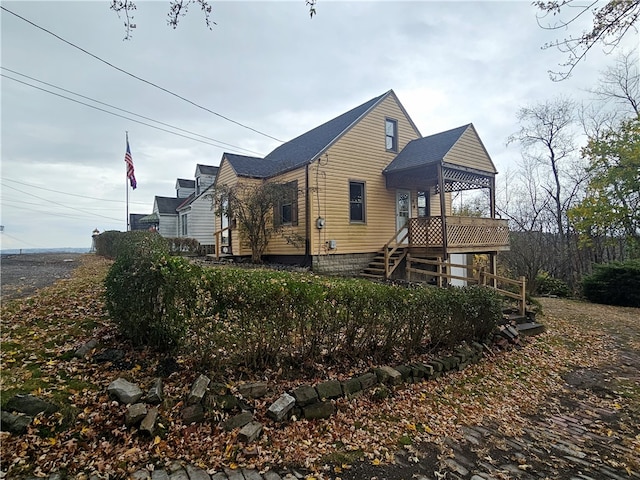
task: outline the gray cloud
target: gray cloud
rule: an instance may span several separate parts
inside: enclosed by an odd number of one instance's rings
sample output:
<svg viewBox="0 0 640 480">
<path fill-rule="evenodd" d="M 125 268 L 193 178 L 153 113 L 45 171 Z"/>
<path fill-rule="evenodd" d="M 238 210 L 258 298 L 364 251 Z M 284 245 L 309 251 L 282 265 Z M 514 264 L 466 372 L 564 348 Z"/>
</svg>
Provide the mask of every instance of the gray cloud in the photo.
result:
<svg viewBox="0 0 640 480">
<path fill-rule="evenodd" d="M 393 87 L 424 136 L 473 121 L 500 171 L 504 171 L 518 152 L 504 147 L 506 137 L 516 129 L 515 114 L 520 106 L 562 94 L 586 97 L 584 89 L 592 86 L 610 58 L 595 51 L 568 82 L 553 84 L 546 73 L 564 58 L 557 51 L 539 49 L 555 35 L 537 27 L 534 8 L 524 2 L 319 2 L 317 16 L 310 20 L 303 1 L 271 2 L 213 2 L 214 31 L 207 30 L 197 8 L 184 18 L 177 31 L 166 27 L 167 2 L 138 2 L 133 40 L 123 41 L 123 23 L 108 8 L 108 2 L 3 2 L 4 6 L 116 65 L 182 95 L 221 114 L 286 141 Z M 2 78 L 2 183 L 28 193 L 2 187 L 2 222 L 8 235 L 2 236 L 2 248 L 87 246 L 93 229 L 125 229 L 124 182 L 124 132 L 129 132 L 139 188 L 131 193 L 131 211 L 150 213 L 154 195 L 172 196 L 176 177 L 192 178 L 197 163 L 218 165 L 223 151 L 247 152 L 227 146 L 215 147 L 173 135 L 80 105 Z M 2 66 L 122 108 L 246 149 L 267 153 L 279 143 L 228 122 L 113 69 L 4 12 L 2 16 Z M 19 186 L 10 180 L 38 186 Z M 64 193 L 93 197 L 81 199 Z"/>
</svg>

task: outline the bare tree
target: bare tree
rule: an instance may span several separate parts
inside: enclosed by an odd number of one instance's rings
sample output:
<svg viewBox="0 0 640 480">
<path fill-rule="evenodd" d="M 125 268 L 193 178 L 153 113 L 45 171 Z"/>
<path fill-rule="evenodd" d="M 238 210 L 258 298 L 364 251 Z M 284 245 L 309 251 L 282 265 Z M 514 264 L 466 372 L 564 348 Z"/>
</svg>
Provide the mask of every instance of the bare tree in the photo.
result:
<svg viewBox="0 0 640 480">
<path fill-rule="evenodd" d="M 169 5 L 169 11 L 167 15 L 167 25 L 176 30 L 181 19 L 188 13 L 190 6 L 194 5 L 200 9 L 203 14 L 206 27 L 210 30 L 216 23 L 211 19 L 212 7 L 211 0 L 170 0 Z M 133 23 L 134 17 L 133 12 L 137 9 L 136 0 L 111 0 L 111 4 L 110 9 L 114 11 L 120 18 L 124 17 L 125 35 L 124 39 L 128 40 L 132 38 L 132 30 L 136 29 L 136 24 Z M 305 0 L 305 4 L 309 7 L 310 18 L 317 14 L 316 7 L 317 0 Z"/>
<path fill-rule="evenodd" d="M 569 195 L 565 196 L 564 181 L 569 171 L 575 172 L 574 160 L 577 147 L 575 141 L 576 130 L 575 103 L 568 98 L 560 98 L 536 105 L 521 108 L 517 115 L 520 126 L 520 130 L 509 137 L 508 142 L 521 144 L 526 178 L 528 182 L 537 181 L 539 186 L 550 200 L 549 205 L 551 213 L 555 221 L 555 230 L 563 242 L 566 232 L 566 214 L 567 203 L 571 203 L 571 196 L 575 189 L 569 186 Z M 531 193 L 538 188 L 529 188 Z"/>
<path fill-rule="evenodd" d="M 573 0 L 540 0 L 532 2 L 541 12 L 538 18 L 538 24 L 543 28 L 551 30 L 561 30 L 565 31 L 573 27 L 578 20 L 589 15 L 593 15 L 593 23 L 591 28 L 581 32 L 579 36 L 570 36 L 561 40 L 559 39 L 545 44 L 543 48 L 557 48 L 562 52 L 567 54 L 567 61 L 560 65 L 564 71 L 556 72 L 550 71 L 551 78 L 556 81 L 568 78 L 579 62 L 583 60 L 589 51 L 598 44 L 602 45 L 607 53 L 614 51 L 629 31 L 637 32 L 637 23 L 640 16 L 640 0 L 609 0 L 602 6 L 598 6 L 598 0 L 583 3 Z"/>
<path fill-rule="evenodd" d="M 598 87 L 591 91 L 604 103 L 613 103 L 621 109 L 617 110 L 626 117 L 632 116 L 637 117 L 640 113 L 640 76 L 638 50 L 623 52 L 616 56 L 614 64 L 601 73 Z"/>
</svg>

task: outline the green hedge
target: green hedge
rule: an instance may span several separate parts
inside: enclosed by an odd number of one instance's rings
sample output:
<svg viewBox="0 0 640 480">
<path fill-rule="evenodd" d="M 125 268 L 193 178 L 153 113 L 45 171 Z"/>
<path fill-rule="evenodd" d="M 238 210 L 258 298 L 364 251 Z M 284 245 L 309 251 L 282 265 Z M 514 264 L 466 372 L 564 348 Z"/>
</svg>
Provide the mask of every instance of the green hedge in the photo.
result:
<svg viewBox="0 0 640 480">
<path fill-rule="evenodd" d="M 583 294 L 590 302 L 623 306 L 640 307 L 640 261 L 636 260 L 623 263 L 617 262 L 595 265 L 593 274 L 584 278 L 582 282 Z"/>
<path fill-rule="evenodd" d="M 158 241 L 150 237 L 141 237 L 120 246 L 121 252 L 106 278 L 108 311 L 124 335 L 138 345 L 146 344 L 166 350 L 183 344 L 205 364 L 211 366 L 243 365 L 255 369 L 341 358 L 387 360 L 391 358 L 408 358 L 425 348 L 452 347 L 465 341 L 484 340 L 491 334 L 502 314 L 502 302 L 492 290 L 480 287 L 441 289 L 434 287 L 412 287 L 385 285 L 359 279 L 328 278 L 315 275 L 258 269 L 218 268 L 200 268 L 181 258 L 171 257 Z"/>
<path fill-rule="evenodd" d="M 117 241 L 117 259 L 110 269 L 105 280 L 106 292 L 105 298 L 107 310 L 118 327 L 119 331 L 135 345 L 148 345 L 161 349 L 172 349 L 181 345 L 187 326 L 187 321 L 194 309 L 193 296 L 190 290 L 197 279 L 198 268 L 183 258 L 170 256 L 166 241 L 156 233 L 142 232 L 129 232 Z"/>
</svg>

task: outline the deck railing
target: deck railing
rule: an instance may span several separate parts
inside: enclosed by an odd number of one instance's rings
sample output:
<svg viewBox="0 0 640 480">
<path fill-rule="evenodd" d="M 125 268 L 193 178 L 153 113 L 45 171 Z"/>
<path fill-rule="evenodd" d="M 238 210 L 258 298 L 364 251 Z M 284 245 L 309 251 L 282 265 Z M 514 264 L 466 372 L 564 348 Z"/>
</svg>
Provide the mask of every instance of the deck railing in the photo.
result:
<svg viewBox="0 0 640 480">
<path fill-rule="evenodd" d="M 465 281 L 467 285 L 480 285 L 494 289 L 499 295 L 518 301 L 520 315 L 524 316 L 526 311 L 526 279 L 523 275 L 517 280 L 493 274 L 487 271 L 485 267 L 475 268 L 471 265 L 443 262 L 441 258 L 434 260 L 415 258 L 408 254 L 406 258 L 406 274 L 407 280 L 412 281 L 412 274 L 428 278 L 434 278 L 436 283 L 440 287 L 447 285 L 452 279 Z M 468 275 L 456 275 L 451 273 L 451 268 L 458 268 L 466 271 Z M 473 272 L 469 275 L 469 269 Z"/>
<path fill-rule="evenodd" d="M 475 217 L 446 216 L 447 248 L 481 248 L 486 247 L 491 250 L 506 249 L 509 244 L 509 232 L 507 220 Z M 421 217 L 409 219 L 409 243 L 413 248 L 422 246 L 430 248 L 442 247 L 442 217 Z"/>
</svg>

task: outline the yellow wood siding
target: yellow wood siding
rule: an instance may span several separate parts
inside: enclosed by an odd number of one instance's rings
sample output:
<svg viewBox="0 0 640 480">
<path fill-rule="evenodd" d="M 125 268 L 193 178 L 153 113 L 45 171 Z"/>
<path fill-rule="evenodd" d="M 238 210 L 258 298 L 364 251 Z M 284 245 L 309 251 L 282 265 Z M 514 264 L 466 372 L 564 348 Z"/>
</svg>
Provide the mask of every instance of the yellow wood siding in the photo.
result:
<svg viewBox="0 0 640 480">
<path fill-rule="evenodd" d="M 312 255 L 374 252 L 379 250 L 396 232 L 395 189 L 387 189 L 382 171 L 398 153 L 385 151 L 385 119 L 390 118 L 398 121 L 398 152 L 410 141 L 420 137 L 393 96 L 389 96 L 331 147 L 323 158 L 310 166 L 311 208 L 312 227 L 311 250 Z M 356 181 L 365 183 L 365 223 L 351 223 L 349 219 L 349 181 Z M 315 219 L 319 216 L 325 218 L 325 226 L 321 231 L 315 227 Z M 335 239 L 337 249 L 329 250 L 327 243 Z M 415 216 L 416 193 L 412 192 L 412 209 Z"/>
<path fill-rule="evenodd" d="M 229 163 L 223 158 L 219 169 L 214 188 L 225 185 L 231 187 L 237 185 L 240 180 Z M 244 246 L 237 229 L 234 229 L 231 233 L 232 254 L 241 256 L 250 255 L 252 251 Z M 216 230 L 221 229 L 221 220 L 220 215 L 216 215 Z M 244 182 L 246 179 L 242 179 Z"/>
<path fill-rule="evenodd" d="M 306 220 L 305 167 L 303 167 L 269 179 L 269 182 L 288 183 L 288 182 L 297 181 L 298 194 L 297 197 L 298 213 L 297 211 L 298 222 L 297 226 L 284 226 L 280 232 L 274 234 L 269 242 L 266 253 L 272 255 L 304 255 L 305 251 L 306 225 Z M 295 239 L 294 243 L 288 242 L 286 238 Z"/>
<path fill-rule="evenodd" d="M 496 173 L 495 167 L 482 144 L 474 128 L 471 125 L 463 134 L 450 151 L 445 156 L 444 161 L 458 165 L 468 167 L 487 172 Z"/>
</svg>

